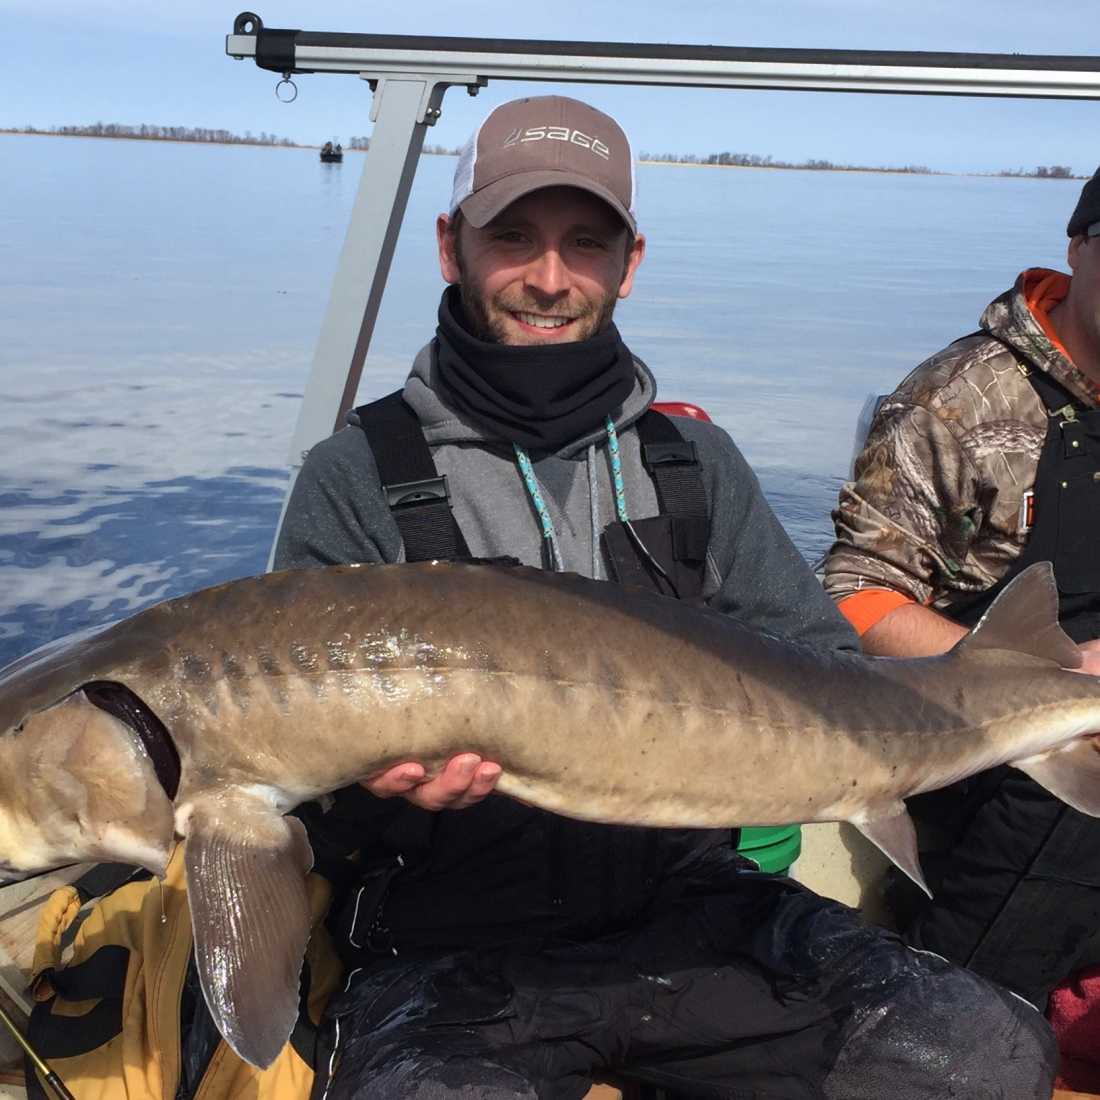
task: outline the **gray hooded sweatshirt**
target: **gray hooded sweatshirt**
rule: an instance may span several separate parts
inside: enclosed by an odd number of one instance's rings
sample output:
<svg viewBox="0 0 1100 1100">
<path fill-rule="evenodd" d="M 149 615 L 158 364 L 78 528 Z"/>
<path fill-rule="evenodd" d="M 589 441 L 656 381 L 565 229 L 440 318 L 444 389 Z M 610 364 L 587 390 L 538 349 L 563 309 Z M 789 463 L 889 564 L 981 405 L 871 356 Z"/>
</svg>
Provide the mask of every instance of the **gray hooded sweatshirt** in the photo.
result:
<svg viewBox="0 0 1100 1100">
<path fill-rule="evenodd" d="M 707 422 L 678 418 L 676 423 L 684 438 L 695 443 L 712 516 L 704 595 L 708 604 L 758 629 L 823 648 L 858 649 L 854 634 L 836 611 L 767 504 L 752 471 L 724 429 Z M 429 346 L 416 359 L 402 394 L 420 420 L 439 473 L 447 477 L 455 518 L 474 557 L 512 556 L 531 566 L 543 565 L 541 524 L 509 443 L 487 438 L 483 429 L 454 410 L 433 370 Z M 375 461 L 354 412 L 348 426 L 314 447 L 305 460 L 290 501 L 275 556 L 276 569 L 357 562 L 401 562 L 405 556 L 398 530 L 383 496 Z M 563 569 L 592 577 L 608 578 L 607 564 L 599 550 L 599 533 L 616 517 L 605 431 L 601 427 L 549 455 L 531 454 L 534 472 L 553 523 Z M 642 463 L 638 435 L 629 429 L 655 399 L 656 384 L 645 364 L 635 358 L 635 387 L 613 419 L 620 441 L 627 510 L 633 520 L 658 514 L 656 487 Z"/>
<path fill-rule="evenodd" d="M 341 793 L 332 812 L 310 820 L 311 836 L 319 830 L 364 842 L 368 863 L 391 861 L 400 851 L 406 868 L 391 884 L 381 919 L 404 947 L 446 949 L 520 939 L 601 935 L 631 922 L 657 900 L 699 888 L 699 877 L 729 886 L 735 867 L 729 832 L 620 828 L 566 820 L 496 795 L 469 809 L 432 815 L 400 799 L 379 801 L 358 787 Z M 755 477 L 725 431 L 708 422 L 678 418 L 677 427 L 697 448 L 712 520 L 703 595 L 708 604 L 755 628 L 822 648 L 855 649 L 859 644 L 766 504 Z M 474 557 L 512 556 L 534 567 L 543 565 L 542 528 L 510 443 L 490 438 L 449 403 L 428 346 L 417 357 L 402 394 L 420 420 L 439 473 L 447 477 L 455 518 Z M 381 490 L 376 464 L 357 417 L 351 413 L 348 426 L 310 450 L 290 499 L 274 561 L 277 568 L 404 560 L 402 541 Z M 535 477 L 554 526 L 558 567 L 593 577 L 608 577 L 598 535 L 616 517 L 605 429 L 600 428 L 551 454 L 531 454 Z M 620 441 L 627 511 L 632 520 L 659 514 L 654 485 L 641 460 L 639 438 L 631 427 L 654 400 L 656 387 L 648 368 L 636 359 L 634 389 L 613 418 Z"/>
</svg>

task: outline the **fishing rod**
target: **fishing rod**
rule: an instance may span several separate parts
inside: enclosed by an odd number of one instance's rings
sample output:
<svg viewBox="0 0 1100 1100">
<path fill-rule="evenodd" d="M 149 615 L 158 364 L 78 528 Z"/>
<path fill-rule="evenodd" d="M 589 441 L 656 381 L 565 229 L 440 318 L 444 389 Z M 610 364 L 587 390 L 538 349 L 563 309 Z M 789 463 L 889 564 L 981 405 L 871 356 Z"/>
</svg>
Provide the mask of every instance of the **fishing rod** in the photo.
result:
<svg viewBox="0 0 1100 1100">
<path fill-rule="evenodd" d="M 24 1035 L 15 1021 L 0 1002 L 0 1022 L 31 1061 L 40 1076 L 58 1100 L 75 1100 L 72 1094 L 58 1074 L 34 1048 Z M 0 883 L 0 892 L 6 886 L 12 886 L 32 881 L 41 877 L 83 865 L 79 862 L 74 862 L 32 873 Z M 140 872 L 140 868 L 126 868 L 131 877 Z"/>
<path fill-rule="evenodd" d="M 13 1018 L 0 1002 L 0 1022 L 28 1057 L 43 1080 L 59 1100 L 76 1100 L 56 1072 L 28 1041 Z M 20 884 L 79 865 L 75 862 L 28 874 L 22 877 L 0 882 L 0 891 L 5 887 Z"/>
<path fill-rule="evenodd" d="M 59 1100 L 76 1100 L 59 1076 L 39 1054 L 24 1036 L 15 1022 L 0 1003 L 0 1021 L 29 1058 L 37 1071 Z"/>
</svg>

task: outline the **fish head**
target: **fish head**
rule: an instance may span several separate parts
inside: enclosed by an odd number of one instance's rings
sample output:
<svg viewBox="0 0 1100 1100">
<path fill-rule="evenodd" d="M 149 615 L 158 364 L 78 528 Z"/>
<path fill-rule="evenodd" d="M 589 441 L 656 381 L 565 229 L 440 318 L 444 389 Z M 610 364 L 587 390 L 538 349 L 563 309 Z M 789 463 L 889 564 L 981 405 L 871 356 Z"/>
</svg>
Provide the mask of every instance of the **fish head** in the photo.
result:
<svg viewBox="0 0 1100 1100">
<path fill-rule="evenodd" d="M 93 861 L 118 862 L 140 865 L 161 876 L 165 872 L 174 840 L 173 809 L 139 736 L 123 721 L 95 705 L 81 689 L 49 706 L 33 711 L 6 731 L 0 731 L 0 880 L 8 882 L 65 865 Z"/>
</svg>

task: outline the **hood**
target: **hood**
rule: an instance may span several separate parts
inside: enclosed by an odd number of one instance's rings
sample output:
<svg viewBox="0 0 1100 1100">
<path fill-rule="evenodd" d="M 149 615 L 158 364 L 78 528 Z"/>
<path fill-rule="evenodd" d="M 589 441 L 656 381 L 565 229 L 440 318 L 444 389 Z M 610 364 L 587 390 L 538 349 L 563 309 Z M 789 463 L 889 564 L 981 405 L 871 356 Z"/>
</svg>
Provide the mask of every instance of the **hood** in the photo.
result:
<svg viewBox="0 0 1100 1100">
<path fill-rule="evenodd" d="M 448 401 L 448 390 L 435 369 L 434 340 L 418 353 L 403 390 L 403 398 L 417 414 L 429 445 L 436 446 L 443 444 L 469 442 L 494 443 L 507 446 L 507 442 L 487 434 L 482 427 L 463 417 Z M 635 378 L 633 390 L 613 416 L 616 429 L 621 431 L 633 424 L 652 404 L 656 396 L 656 383 L 645 364 L 633 356 Z M 602 444 L 607 437 L 603 428 L 596 428 L 562 447 L 555 453 L 564 458 L 572 458 L 582 454 L 590 444 Z"/>
<path fill-rule="evenodd" d="M 1031 268 L 1020 273 L 1013 287 L 996 298 L 983 312 L 980 322 L 981 329 L 1010 347 L 1030 364 L 1050 374 L 1053 378 L 1087 403 L 1096 403 L 1096 389 L 1084 374 L 1076 368 L 1060 343 L 1048 317 L 1048 312 L 1063 299 L 1068 289 L 1070 277 L 1064 273 L 1042 268 Z"/>
</svg>

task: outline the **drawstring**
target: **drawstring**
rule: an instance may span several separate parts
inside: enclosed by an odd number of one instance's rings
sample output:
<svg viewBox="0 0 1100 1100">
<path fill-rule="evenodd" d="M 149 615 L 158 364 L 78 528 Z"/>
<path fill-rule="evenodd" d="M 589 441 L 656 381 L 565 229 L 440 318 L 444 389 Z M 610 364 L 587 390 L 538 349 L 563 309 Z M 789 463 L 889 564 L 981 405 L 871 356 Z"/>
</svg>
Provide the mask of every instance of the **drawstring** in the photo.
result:
<svg viewBox="0 0 1100 1100">
<path fill-rule="evenodd" d="M 625 492 L 619 442 L 616 430 L 612 421 L 609 416 L 606 420 L 606 427 L 614 493 L 617 516 L 624 524 L 629 522 L 625 498 Z"/>
<path fill-rule="evenodd" d="M 617 516 L 640 557 L 649 569 L 666 582 L 674 597 L 679 598 L 677 586 L 668 573 L 652 555 L 630 521 L 627 509 L 619 439 L 613 422 L 609 416 L 605 420 L 612 486 Z M 555 571 L 564 571 L 564 565 L 553 523 L 541 494 L 528 454 L 520 444 L 512 443 L 518 465 L 541 523 L 544 546 L 549 548 L 549 558 Z M 594 443 L 589 447 L 587 458 L 590 498 L 590 511 L 592 527 L 592 578 L 600 579 L 598 497 L 594 461 Z"/>
<path fill-rule="evenodd" d="M 599 546 L 600 522 L 597 475 L 596 470 L 596 447 L 594 442 L 589 445 L 586 455 L 586 460 L 589 488 L 590 513 L 591 553 L 591 574 L 594 579 L 601 579 L 601 567 Z"/>
<path fill-rule="evenodd" d="M 513 448 L 522 477 L 540 521 L 544 545 L 548 545 L 550 559 L 556 571 L 564 571 L 564 564 L 553 523 L 540 491 L 529 456 L 521 445 L 513 442 Z M 605 421 L 613 491 L 618 518 L 628 524 L 619 440 L 613 421 L 609 415 Z M 593 458 L 595 445 L 591 444 L 588 453 L 588 469 L 592 531 L 592 577 L 600 577 L 598 496 Z"/>
<path fill-rule="evenodd" d="M 550 550 L 550 559 L 555 571 L 564 571 L 564 565 L 552 521 L 538 486 L 530 460 L 525 449 L 515 442 L 513 446 L 521 474 L 541 523 L 543 537 Z"/>
<path fill-rule="evenodd" d="M 607 424 L 608 442 L 617 515 L 635 548 L 642 559 L 657 575 L 665 580 L 675 597 L 679 599 L 679 592 L 676 585 L 667 572 L 652 555 L 640 537 L 629 519 L 626 506 L 619 441 L 612 421 L 608 417 Z"/>
</svg>

